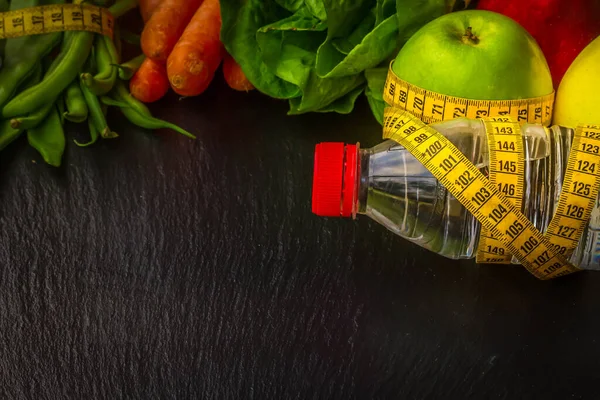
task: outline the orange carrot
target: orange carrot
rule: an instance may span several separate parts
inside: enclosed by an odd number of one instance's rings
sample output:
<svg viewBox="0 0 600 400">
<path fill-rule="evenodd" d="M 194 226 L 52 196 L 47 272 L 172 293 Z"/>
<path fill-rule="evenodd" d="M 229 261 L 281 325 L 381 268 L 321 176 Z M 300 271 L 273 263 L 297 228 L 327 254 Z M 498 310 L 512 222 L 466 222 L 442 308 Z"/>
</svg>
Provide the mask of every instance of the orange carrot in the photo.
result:
<svg viewBox="0 0 600 400">
<path fill-rule="evenodd" d="M 219 0 L 205 0 L 196 12 L 169 56 L 167 63 L 167 70 L 170 83 L 174 91 L 183 96 L 196 96 L 205 91 L 211 82 L 223 56 L 224 50 L 220 40 L 221 20 Z"/>
<path fill-rule="evenodd" d="M 254 87 L 248 79 L 244 73 L 240 66 L 230 54 L 226 54 L 223 63 L 223 72 L 224 78 L 229 86 L 233 89 L 239 91 L 249 91 L 254 89 Z"/>
<path fill-rule="evenodd" d="M 155 102 L 161 98 L 168 92 L 169 86 L 165 65 L 159 62 L 146 58 L 130 81 L 130 92 L 135 98 L 145 103 Z"/>
<path fill-rule="evenodd" d="M 148 21 L 156 9 L 157 7 L 163 0 L 139 0 L 139 5 L 140 13 L 144 22 L 144 23 Z"/>
<path fill-rule="evenodd" d="M 202 2 L 202 0 L 163 0 L 158 6 L 144 27 L 141 37 L 141 46 L 144 53 L 147 57 L 157 61 L 166 61 L 170 53 L 188 24 L 190 20 Z"/>
</svg>

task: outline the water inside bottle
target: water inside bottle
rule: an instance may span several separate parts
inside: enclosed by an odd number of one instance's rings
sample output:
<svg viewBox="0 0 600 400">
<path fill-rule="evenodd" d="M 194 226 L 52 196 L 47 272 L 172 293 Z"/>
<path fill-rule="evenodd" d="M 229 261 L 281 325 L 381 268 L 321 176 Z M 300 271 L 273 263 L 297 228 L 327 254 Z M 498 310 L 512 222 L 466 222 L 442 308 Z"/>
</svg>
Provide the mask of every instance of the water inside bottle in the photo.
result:
<svg viewBox="0 0 600 400">
<path fill-rule="evenodd" d="M 396 234 L 421 246 L 451 259 L 472 258 L 475 254 L 479 240 L 480 224 L 433 176 L 430 172 L 403 147 L 392 141 L 388 140 L 371 149 L 361 151 L 361 181 L 359 185 L 359 212 L 369 216 Z M 545 232 L 557 206 L 573 134 L 571 130 L 558 127 L 546 128 L 539 125 L 524 125 L 522 128 L 526 161 L 522 210 L 540 231 Z M 480 120 L 458 119 L 431 125 L 445 136 L 487 176 L 488 172 L 488 155 L 487 138 L 484 125 Z M 597 202 L 589 225 L 572 257 L 574 264 L 587 268 L 600 268 L 600 206 Z"/>
</svg>

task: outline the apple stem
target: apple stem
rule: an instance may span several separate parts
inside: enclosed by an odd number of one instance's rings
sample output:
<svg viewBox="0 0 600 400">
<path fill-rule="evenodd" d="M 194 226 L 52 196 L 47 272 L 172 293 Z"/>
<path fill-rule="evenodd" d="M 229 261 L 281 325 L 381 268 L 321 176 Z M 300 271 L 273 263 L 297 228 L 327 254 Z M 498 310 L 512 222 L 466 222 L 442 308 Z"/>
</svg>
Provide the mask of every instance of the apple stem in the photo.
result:
<svg viewBox="0 0 600 400">
<path fill-rule="evenodd" d="M 463 42 L 469 44 L 475 44 L 479 43 L 479 39 L 472 31 L 472 27 L 468 27 L 465 32 L 465 33 L 462 37 Z"/>
</svg>

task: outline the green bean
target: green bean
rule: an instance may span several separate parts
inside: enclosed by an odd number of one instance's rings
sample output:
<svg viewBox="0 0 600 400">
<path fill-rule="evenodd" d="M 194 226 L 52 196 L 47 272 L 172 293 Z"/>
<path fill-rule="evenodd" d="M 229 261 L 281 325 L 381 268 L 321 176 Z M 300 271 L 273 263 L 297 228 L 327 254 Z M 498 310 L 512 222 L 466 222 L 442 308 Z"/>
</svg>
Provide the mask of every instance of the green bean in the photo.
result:
<svg viewBox="0 0 600 400">
<path fill-rule="evenodd" d="M 14 118 L 10 119 L 10 124 L 12 128 L 25 130 L 33 128 L 39 125 L 47 116 L 50 112 L 55 104 L 50 102 L 24 117 Z"/>
<path fill-rule="evenodd" d="M 137 7 L 138 3 L 138 0 L 117 0 L 114 5 L 113 5 L 108 9 L 111 14 L 116 18 L 121 17 L 129 11 Z"/>
<path fill-rule="evenodd" d="M 95 77 L 105 78 L 109 77 L 113 69 L 112 63 L 114 62 L 110 54 L 103 36 L 98 35 L 95 39 L 94 44 L 94 50 L 95 52 L 94 57 L 96 69 L 96 73 Z"/>
<path fill-rule="evenodd" d="M 43 69 L 41 64 L 37 64 L 33 70 L 32 73 L 26 80 L 19 88 L 20 89 L 25 90 L 33 86 L 41 81 L 43 74 Z"/>
<path fill-rule="evenodd" d="M 10 119 L 11 128 L 25 130 L 30 129 L 35 127 L 43 121 L 54 106 L 55 103 L 59 104 L 61 99 L 61 93 L 59 93 L 55 96 L 49 98 L 47 102 L 37 109 L 30 113 L 24 116 L 21 116 Z M 51 62 L 46 57 L 43 61 L 43 63 L 46 68 L 46 72 L 44 76 L 44 80 L 48 76 L 53 73 L 60 63 L 61 61 L 60 57 Z"/>
<path fill-rule="evenodd" d="M 65 100 L 64 93 L 57 98 L 56 103 L 56 107 L 59 113 L 60 119 L 61 124 L 64 125 L 65 121 L 64 114 L 66 113 L 65 110 Z"/>
<path fill-rule="evenodd" d="M 10 126 L 10 121 L 6 120 L 2 120 L 0 123 L 0 150 L 2 150 L 11 143 L 19 137 L 22 132 L 22 129 L 15 129 Z"/>
<path fill-rule="evenodd" d="M 106 118 L 102 110 L 102 107 L 99 101 L 97 96 L 92 93 L 86 86 L 85 84 L 81 84 L 80 86 L 89 110 L 90 118 L 97 132 L 99 132 L 103 138 L 113 138 L 118 136 L 117 134 L 111 131 L 106 120 Z"/>
<path fill-rule="evenodd" d="M 112 63 L 120 64 L 121 62 L 121 57 L 120 52 L 117 46 L 113 40 L 106 36 L 102 36 L 103 39 L 107 48 L 112 61 Z"/>
<path fill-rule="evenodd" d="M 56 167 L 60 167 L 65 148 L 65 135 L 58 110 L 53 106 L 51 111 L 45 119 L 36 127 L 28 130 L 27 135 L 29 144 L 38 151 L 46 163 Z"/>
<path fill-rule="evenodd" d="M 74 140 L 75 144 L 80 147 L 86 147 L 91 145 L 95 143 L 99 137 L 98 132 L 94 124 L 91 119 L 88 119 L 88 129 L 90 133 L 91 140 L 89 142 L 85 143 L 80 143 L 76 140 Z"/>
<path fill-rule="evenodd" d="M 145 115 L 140 113 L 127 102 L 122 99 L 118 94 L 114 94 L 116 98 L 112 98 L 105 96 L 101 96 L 101 101 L 105 104 L 119 107 L 124 116 L 132 123 L 140 127 L 153 130 L 160 129 L 171 129 L 190 138 L 195 139 L 196 137 L 190 133 L 176 125 L 171 123 L 154 117 L 150 115 Z"/>
<path fill-rule="evenodd" d="M 76 79 L 66 88 L 65 94 L 66 112 L 63 113 L 64 118 L 69 121 L 76 123 L 83 123 L 88 117 L 88 108 L 79 83 Z"/>
<path fill-rule="evenodd" d="M 104 36 L 96 38 L 95 54 L 96 52 L 96 65 L 98 73 L 95 76 L 88 72 L 81 73 L 81 79 L 94 95 L 103 95 L 109 92 L 113 87 L 118 77 L 118 69 L 114 64 L 118 58 L 115 53 L 114 46 L 110 40 Z M 108 44 L 110 41 L 112 49 L 109 49 Z"/>
<path fill-rule="evenodd" d="M 100 99 L 102 103 L 107 105 L 109 106 L 113 106 L 121 108 L 132 108 L 128 104 L 123 101 L 117 100 L 113 98 L 106 96 L 101 96 Z"/>
<path fill-rule="evenodd" d="M 22 129 L 16 129 L 11 126 L 11 121 L 7 120 L 0 120 L 0 150 L 4 149 L 5 147 L 13 141 L 18 138 L 23 131 Z M 41 64 L 37 63 L 32 74 L 22 85 L 25 90 L 39 83 L 42 77 L 42 72 L 43 72 Z"/>
<path fill-rule="evenodd" d="M 135 98 L 128 90 L 123 82 L 119 81 L 115 86 L 115 90 L 113 90 L 114 97 L 124 101 L 141 114 L 147 116 L 152 116 L 151 112 L 146 105 Z"/>
<path fill-rule="evenodd" d="M 27 114 L 37 109 L 47 102 L 52 97 L 63 91 L 76 76 L 88 57 L 92 46 L 93 33 L 82 31 L 72 31 L 73 38 L 70 46 L 63 52 L 65 53 L 56 69 L 40 83 L 24 91 L 15 97 L 2 108 L 2 116 L 5 118 L 11 118 L 20 115 Z"/>
<path fill-rule="evenodd" d="M 18 87 L 23 82 L 30 76 L 36 66 L 40 63 L 41 59 L 51 52 L 54 47 L 59 44 L 63 36 L 63 32 L 54 32 L 41 35 L 32 35 L 7 39 L 5 43 L 3 63 L 0 72 L 0 107 L 5 105 L 15 94 Z M 40 5 L 40 1 L 34 0 L 26 0 L 22 1 L 11 1 L 10 10 L 14 11 L 18 9 L 32 7 Z M 64 3 L 64 1 L 57 1 L 57 3 Z"/>
<path fill-rule="evenodd" d="M 125 80 L 130 80 L 140 67 L 145 59 L 145 54 L 142 53 L 138 56 L 124 63 L 117 66 L 119 70 L 118 73 L 120 79 Z"/>
<path fill-rule="evenodd" d="M 133 109 L 128 107 L 129 108 L 121 108 L 121 111 L 130 122 L 140 127 L 147 129 L 155 130 L 160 129 L 171 129 L 183 135 L 193 139 L 197 139 L 194 135 L 174 124 L 157 118 L 145 116 L 140 114 Z"/>
</svg>

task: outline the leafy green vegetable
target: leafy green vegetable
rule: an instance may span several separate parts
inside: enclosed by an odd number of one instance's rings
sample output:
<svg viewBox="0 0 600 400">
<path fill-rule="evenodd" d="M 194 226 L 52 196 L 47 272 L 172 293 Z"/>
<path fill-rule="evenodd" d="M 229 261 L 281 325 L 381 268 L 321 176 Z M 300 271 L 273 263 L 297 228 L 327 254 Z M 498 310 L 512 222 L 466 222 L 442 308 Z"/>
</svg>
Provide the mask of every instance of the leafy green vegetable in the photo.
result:
<svg viewBox="0 0 600 400">
<path fill-rule="evenodd" d="M 271 97 L 288 100 L 290 105 L 289 114 L 299 114 L 307 112 L 328 112 L 347 113 L 351 112 L 358 97 L 364 91 L 374 115 L 381 123 L 384 106 L 382 93 L 389 63 L 409 37 L 426 23 L 447 12 L 459 2 L 463 6 L 467 2 L 454 0 L 221 0 L 222 27 L 221 38 L 226 49 L 240 65 L 248 78 L 258 90 Z"/>
<path fill-rule="evenodd" d="M 367 80 L 367 87 L 365 91 L 369 105 L 377 121 L 381 124 L 383 123 L 383 114 L 386 104 L 383 98 L 383 91 L 388 71 L 388 67 L 381 67 L 379 68 L 373 68 L 365 71 L 365 76 Z"/>
<path fill-rule="evenodd" d="M 313 111 L 319 111 L 341 97 L 354 90 L 358 86 L 364 82 L 364 78 L 358 75 L 341 79 L 329 79 L 325 80 L 317 76 L 314 70 L 317 45 L 325 39 L 325 24 L 310 14 L 306 8 L 302 8 L 292 16 L 260 29 L 257 34 L 257 41 L 265 63 L 276 76 L 297 86 L 303 94 L 299 97 L 292 98 L 290 102 L 290 114 L 298 114 Z"/>
<path fill-rule="evenodd" d="M 359 87 L 363 89 L 362 85 L 365 81 L 365 78 L 359 74 L 347 77 L 331 79 L 325 79 L 319 78 L 314 70 L 311 70 L 309 77 L 304 86 L 303 95 L 301 98 L 290 99 L 290 115 L 319 111 L 325 108 L 338 99 L 344 96 Z"/>
<path fill-rule="evenodd" d="M 271 0 L 227 0 L 222 2 L 221 12 L 222 16 L 222 24 L 221 39 L 227 51 L 241 66 L 246 76 L 258 90 L 274 98 L 288 99 L 300 95 L 300 91 L 296 86 L 277 77 L 270 71 L 262 60 L 261 53 L 257 51 L 256 32 L 262 27 L 287 17 L 286 11 L 275 2 Z"/>
<path fill-rule="evenodd" d="M 327 39 L 348 36 L 364 16 L 373 6 L 373 0 L 323 0 L 323 2 L 327 16 L 328 30 Z"/>
<path fill-rule="evenodd" d="M 363 38 L 360 44 L 354 46 L 352 50 L 345 56 L 333 47 L 327 48 L 322 46 L 317 54 L 316 70 L 319 75 L 324 78 L 330 78 L 348 76 L 358 74 L 367 69 L 372 68 L 377 66 L 397 49 L 398 30 L 396 16 L 391 16 L 379 25 Z M 331 63 L 341 57 L 343 57 L 338 63 Z"/>
<path fill-rule="evenodd" d="M 279 5 L 289 11 L 294 12 L 298 11 L 304 4 L 304 0 L 276 0 Z"/>
<path fill-rule="evenodd" d="M 323 0 L 305 0 L 305 4 L 308 10 L 311 14 L 317 18 L 322 21 L 326 21 L 327 20 L 327 16 L 324 5 Z"/>
<path fill-rule="evenodd" d="M 364 90 L 362 86 L 360 86 L 355 89 L 337 100 L 329 105 L 317 111 L 320 112 L 334 112 L 342 114 L 349 114 L 353 110 L 355 102 L 358 97 Z"/>
<path fill-rule="evenodd" d="M 346 55 L 349 54 L 352 49 L 360 43 L 367 34 L 372 31 L 375 25 L 375 14 L 372 12 L 370 12 L 357 27 L 351 34 L 346 37 L 340 38 L 336 38 L 331 41 L 334 47 L 341 53 Z"/>
</svg>

